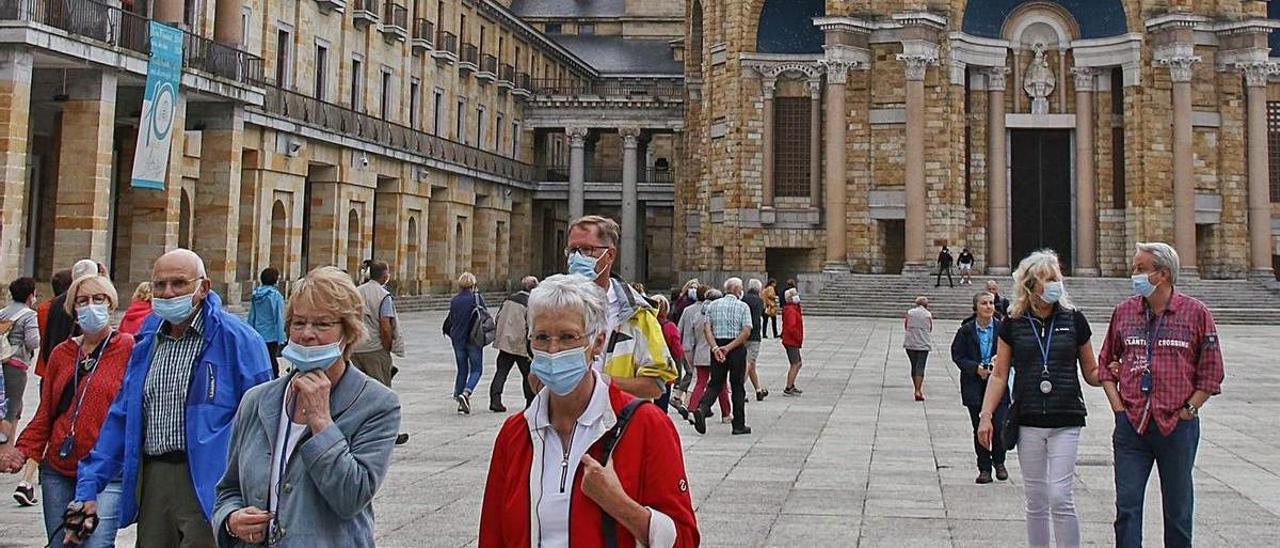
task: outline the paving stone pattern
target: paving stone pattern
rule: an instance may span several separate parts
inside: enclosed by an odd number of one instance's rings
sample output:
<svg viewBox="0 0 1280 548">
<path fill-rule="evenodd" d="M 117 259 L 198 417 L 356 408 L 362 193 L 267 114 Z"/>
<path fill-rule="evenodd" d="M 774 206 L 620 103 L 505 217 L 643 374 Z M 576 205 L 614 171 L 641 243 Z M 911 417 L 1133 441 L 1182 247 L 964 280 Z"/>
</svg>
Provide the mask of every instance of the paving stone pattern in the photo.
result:
<svg viewBox="0 0 1280 548">
<path fill-rule="evenodd" d="M 764 340 L 759 374 L 773 392 L 766 401 L 748 403 L 747 416 L 753 435 L 732 437 L 727 426 L 714 421 L 705 437 L 680 423 L 689 478 L 705 547 L 810 546 L 976 547 L 1025 545 L 1021 478 L 1015 455 L 1010 456 L 1011 481 L 981 487 L 972 483 L 976 474 L 968 415 L 959 402 L 957 371 L 943 351 L 930 355 L 924 404 L 912 401 L 907 357 L 901 348 L 901 323 L 897 320 L 808 317 L 800 398 L 782 397 L 785 357 L 777 340 Z M 401 372 L 396 382 L 404 407 L 403 429 L 413 435 L 408 445 L 397 448 L 387 481 L 375 499 L 379 547 L 474 547 L 490 448 L 502 417 L 484 410 L 496 352 L 486 351 L 486 371 L 471 417 L 456 416 L 451 396 L 454 369 L 451 349 L 439 332 L 441 312 L 406 315 L 409 358 L 399 362 Z M 1273 395 L 1280 387 L 1272 346 L 1280 327 L 1228 326 L 1222 330 L 1228 375 L 1223 395 L 1213 399 L 1203 412 L 1203 433 L 1196 473 L 1196 539 L 1199 546 L 1280 546 L 1280 432 L 1276 428 L 1280 402 Z M 1100 388 L 1085 393 L 1091 415 L 1082 437 L 1075 495 L 1086 545 L 1112 546 L 1113 488 L 1110 441 L 1111 416 Z M 11 476 L 1 485 L 7 500 L 0 502 L 0 546 L 39 546 L 44 544 L 39 507 L 19 508 L 7 499 Z M 1161 544 L 1158 480 L 1153 476 L 1148 493 L 1145 537 L 1149 545 Z M 935 342 L 947 349 L 957 322 L 938 323 Z M 514 377 L 507 384 L 506 403 L 512 407 L 521 396 Z M 133 528 L 121 533 L 119 546 L 133 545 Z M 35 390 L 27 390 L 28 409 L 35 411 Z M 1094 324 L 1100 338 L 1106 326 Z"/>
</svg>

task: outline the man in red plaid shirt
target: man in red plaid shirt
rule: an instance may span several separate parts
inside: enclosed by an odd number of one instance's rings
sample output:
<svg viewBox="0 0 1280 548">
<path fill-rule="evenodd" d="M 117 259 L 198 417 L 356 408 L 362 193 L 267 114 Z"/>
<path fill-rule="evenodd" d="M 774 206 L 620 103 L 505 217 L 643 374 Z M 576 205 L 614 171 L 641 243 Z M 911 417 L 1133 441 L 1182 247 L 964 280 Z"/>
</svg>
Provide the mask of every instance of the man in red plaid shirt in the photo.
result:
<svg viewBox="0 0 1280 548">
<path fill-rule="evenodd" d="M 1213 317 L 1203 303 L 1174 289 L 1181 263 L 1175 250 L 1165 243 L 1139 243 L 1133 260 L 1132 281 L 1135 295 L 1115 307 L 1098 362 L 1110 365 L 1098 371 L 1116 417 L 1113 439 L 1117 516 L 1114 526 L 1118 548 L 1142 546 L 1142 518 L 1145 490 L 1153 464 L 1158 465 L 1162 493 L 1165 547 L 1191 547 L 1194 503 L 1192 472 L 1200 434 L 1198 412 L 1210 396 L 1218 394 L 1224 375 L 1219 339 Z"/>
</svg>

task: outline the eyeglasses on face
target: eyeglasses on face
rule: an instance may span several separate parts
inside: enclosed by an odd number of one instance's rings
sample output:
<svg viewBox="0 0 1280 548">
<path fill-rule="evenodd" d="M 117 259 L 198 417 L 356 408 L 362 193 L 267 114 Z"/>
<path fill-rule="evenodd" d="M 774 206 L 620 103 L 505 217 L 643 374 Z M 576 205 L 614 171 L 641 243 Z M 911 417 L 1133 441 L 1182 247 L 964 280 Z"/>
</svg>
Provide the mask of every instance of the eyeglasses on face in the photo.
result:
<svg viewBox="0 0 1280 548">
<path fill-rule="evenodd" d="M 153 294 L 161 294 L 166 293 L 170 290 L 176 294 L 182 295 L 187 293 L 195 284 L 204 279 L 202 276 L 192 279 L 151 280 L 151 285 Z"/>
<path fill-rule="evenodd" d="M 288 326 L 290 330 L 295 333 L 299 333 L 305 330 L 308 325 L 318 333 L 328 333 L 341 324 L 341 322 L 336 320 L 316 320 L 294 319 L 289 322 Z"/>
<path fill-rule="evenodd" d="M 93 295 L 78 295 L 74 302 L 75 306 L 79 307 L 91 304 L 99 305 L 109 303 L 109 297 L 105 294 L 95 294 Z"/>
<path fill-rule="evenodd" d="M 569 247 L 564 250 L 564 254 L 567 258 L 575 253 L 594 258 L 599 258 L 610 249 L 608 246 L 577 246 L 573 247 Z"/>
<path fill-rule="evenodd" d="M 576 348 L 585 345 L 586 336 L 579 334 L 564 334 L 555 336 L 547 334 L 538 334 L 530 336 L 531 347 L 540 350 L 545 350 L 551 347 L 553 340 L 560 349 Z"/>
</svg>

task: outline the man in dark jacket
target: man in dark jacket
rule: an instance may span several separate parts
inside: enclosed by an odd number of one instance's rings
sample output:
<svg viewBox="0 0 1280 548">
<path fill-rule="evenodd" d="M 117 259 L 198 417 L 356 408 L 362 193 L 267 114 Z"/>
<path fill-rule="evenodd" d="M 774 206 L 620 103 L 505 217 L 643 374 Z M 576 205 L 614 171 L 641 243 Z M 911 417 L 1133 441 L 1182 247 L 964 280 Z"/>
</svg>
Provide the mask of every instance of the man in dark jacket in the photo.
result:
<svg viewBox="0 0 1280 548">
<path fill-rule="evenodd" d="M 502 402 L 502 395 L 507 378 L 513 365 L 517 366 L 520 373 L 526 409 L 536 395 L 529 383 L 529 375 L 532 355 L 529 345 L 528 323 L 526 318 L 527 306 L 530 293 L 538 284 L 538 279 L 533 276 L 527 276 L 521 280 L 522 289 L 508 297 L 501 306 L 496 316 L 496 335 L 494 346 L 498 349 L 497 368 L 490 387 L 490 410 L 497 413 L 504 413 L 508 410 Z"/>
<path fill-rule="evenodd" d="M 938 266 L 937 277 L 935 287 L 940 287 L 941 278 L 944 272 L 948 279 L 950 287 L 954 288 L 954 282 L 952 276 L 952 267 L 954 259 L 947 246 L 943 246 L 937 258 Z"/>
<path fill-rule="evenodd" d="M 995 313 L 995 318 L 1003 322 L 1007 318 L 1010 304 L 1009 299 L 1002 297 L 999 293 L 999 284 L 994 280 L 989 280 L 986 284 L 986 291 L 992 295 L 994 299 Z"/>
<path fill-rule="evenodd" d="M 977 442 L 976 433 L 979 422 L 979 416 L 998 344 L 997 339 L 1001 322 L 995 318 L 994 296 L 987 292 L 980 292 L 973 296 L 974 319 L 963 324 L 956 334 L 951 347 L 952 359 L 961 371 L 960 382 L 963 404 L 968 408 L 974 431 L 975 449 L 979 471 L 976 484 L 992 483 L 992 469 L 994 465 L 996 478 L 1002 481 L 1009 479 L 1005 464 L 1005 451 L 1001 443 L 995 443 L 990 451 Z M 1009 397 L 1007 390 L 994 414 L 993 423 L 997 429 L 992 439 L 1000 440 L 999 430 L 1009 406 Z"/>
</svg>

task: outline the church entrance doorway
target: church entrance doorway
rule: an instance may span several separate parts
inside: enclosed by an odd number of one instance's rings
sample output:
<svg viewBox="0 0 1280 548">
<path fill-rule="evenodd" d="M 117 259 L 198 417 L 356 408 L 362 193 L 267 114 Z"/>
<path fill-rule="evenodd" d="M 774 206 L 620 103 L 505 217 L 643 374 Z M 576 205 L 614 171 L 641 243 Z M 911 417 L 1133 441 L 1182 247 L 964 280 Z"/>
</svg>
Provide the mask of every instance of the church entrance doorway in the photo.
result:
<svg viewBox="0 0 1280 548">
<path fill-rule="evenodd" d="M 1050 248 L 1058 253 L 1064 274 L 1070 273 L 1072 253 L 1072 189 L 1071 136 L 1069 130 L 1011 130 L 1010 135 L 1011 150 L 1010 157 L 1011 264 L 1015 266 L 1030 253 L 1041 248 Z"/>
</svg>

